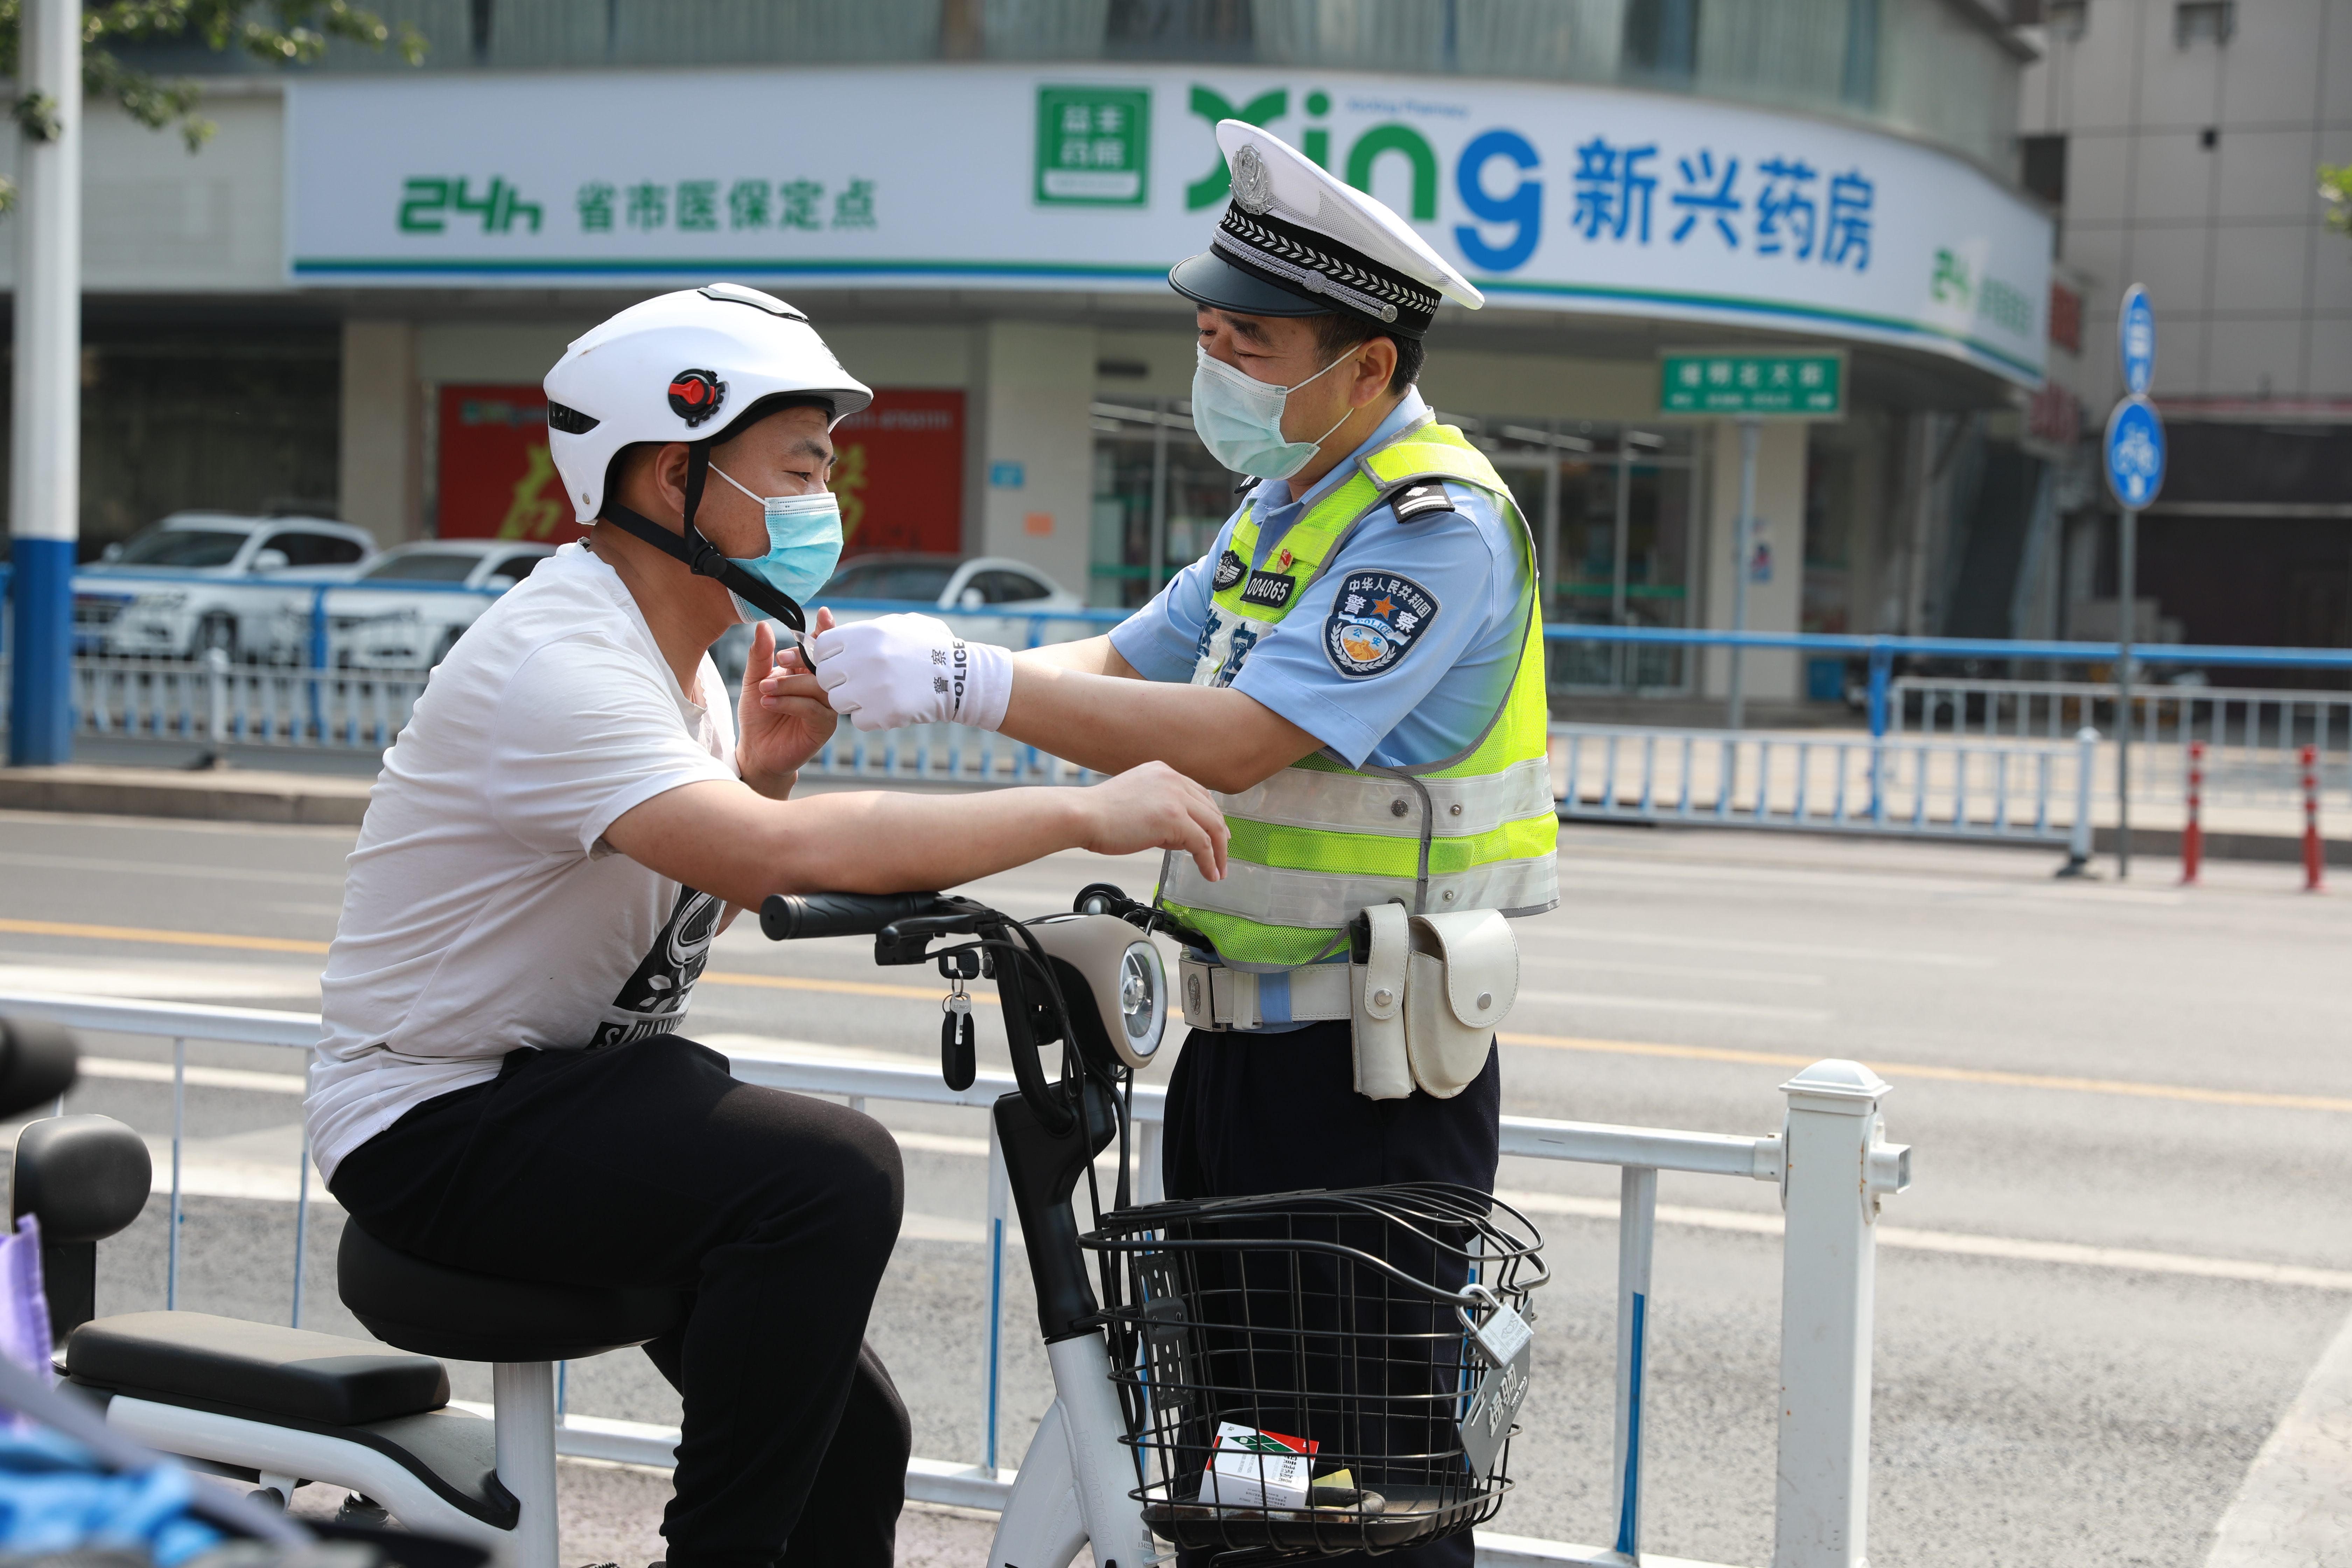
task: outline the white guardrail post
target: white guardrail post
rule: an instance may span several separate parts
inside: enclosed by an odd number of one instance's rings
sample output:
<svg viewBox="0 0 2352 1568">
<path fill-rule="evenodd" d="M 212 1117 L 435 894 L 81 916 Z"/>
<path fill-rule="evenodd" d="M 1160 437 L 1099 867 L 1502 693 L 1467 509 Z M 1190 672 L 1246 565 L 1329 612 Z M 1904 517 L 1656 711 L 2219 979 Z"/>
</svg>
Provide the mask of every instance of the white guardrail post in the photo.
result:
<svg viewBox="0 0 2352 1568">
<path fill-rule="evenodd" d="M 2068 860 L 2057 875 L 2075 878 L 2088 874 L 2094 842 L 2093 802 L 2094 795 L 2094 775 L 2100 736 L 2096 730 L 2086 725 L 2076 731 L 2077 755 L 2077 773 L 2073 823 L 2070 831 Z"/>
<path fill-rule="evenodd" d="M 1910 1150 L 1883 1143 L 1878 1106 L 1891 1088 L 1861 1063 L 1832 1059 L 1815 1063 L 1781 1087 L 1789 1103 L 1782 1145 L 1782 1194 L 1786 1216 L 1782 1295 L 1781 1389 L 1773 1568 L 1864 1568 L 1866 1537 L 1876 1216 L 1881 1198 L 1909 1184 Z"/>
<path fill-rule="evenodd" d="M 206 740 L 215 749 L 226 742 L 229 708 L 227 688 L 230 662 L 226 650 L 217 647 L 205 649 L 204 657 L 207 699 Z"/>
</svg>

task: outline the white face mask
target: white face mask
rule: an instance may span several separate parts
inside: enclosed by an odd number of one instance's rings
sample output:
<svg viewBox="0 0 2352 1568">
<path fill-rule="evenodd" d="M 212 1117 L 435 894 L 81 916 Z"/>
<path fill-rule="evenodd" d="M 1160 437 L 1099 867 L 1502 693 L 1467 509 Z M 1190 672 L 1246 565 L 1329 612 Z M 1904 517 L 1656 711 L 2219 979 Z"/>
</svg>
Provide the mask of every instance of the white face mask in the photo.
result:
<svg viewBox="0 0 2352 1568">
<path fill-rule="evenodd" d="M 1282 434 L 1282 419 L 1288 395 L 1314 382 L 1349 357 L 1347 353 L 1293 387 L 1262 382 L 1213 357 L 1200 346 L 1192 391 L 1192 417 L 1196 431 L 1213 457 L 1230 470 L 1269 479 L 1287 479 L 1312 460 L 1323 441 L 1348 421 L 1353 408 L 1313 442 L 1290 442 Z"/>
</svg>

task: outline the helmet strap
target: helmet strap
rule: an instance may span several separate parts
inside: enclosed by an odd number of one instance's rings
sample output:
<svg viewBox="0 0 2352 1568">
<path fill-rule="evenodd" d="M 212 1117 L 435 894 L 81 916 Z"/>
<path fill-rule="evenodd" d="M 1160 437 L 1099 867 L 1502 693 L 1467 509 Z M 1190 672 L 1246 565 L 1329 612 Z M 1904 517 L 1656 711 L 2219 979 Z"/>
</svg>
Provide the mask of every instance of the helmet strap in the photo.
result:
<svg viewBox="0 0 2352 1568">
<path fill-rule="evenodd" d="M 628 533 L 677 560 L 695 574 L 713 578 L 749 603 L 796 632 L 806 630 L 806 616 L 797 601 L 725 557 L 720 551 L 697 530 L 695 521 L 707 482 L 710 443 L 696 442 L 688 445 L 688 466 L 680 533 L 674 533 L 608 495 L 601 515 Z"/>
</svg>

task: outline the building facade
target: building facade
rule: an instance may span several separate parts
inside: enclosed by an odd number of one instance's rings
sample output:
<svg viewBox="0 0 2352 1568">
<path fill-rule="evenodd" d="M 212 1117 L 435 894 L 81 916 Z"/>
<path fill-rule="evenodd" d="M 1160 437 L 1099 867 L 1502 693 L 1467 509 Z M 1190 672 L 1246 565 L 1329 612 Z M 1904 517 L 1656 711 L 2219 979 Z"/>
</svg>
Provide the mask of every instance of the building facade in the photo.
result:
<svg viewBox="0 0 2352 1568">
<path fill-rule="evenodd" d="M 2352 644 L 2352 237 L 2326 231 L 2316 168 L 2352 161 L 2352 4 L 2335 0 L 2053 0 L 2023 37 L 2037 51 L 2020 91 L 2021 176 L 2060 216 L 2061 275 L 2081 288 L 2081 326 L 2052 361 L 2053 375 L 2100 419 L 2121 393 L 2116 350 L 2117 300 L 2133 281 L 2148 289 L 2159 325 L 2153 392 L 2168 423 L 2171 462 L 2162 496 L 2142 519 L 2134 617 L 2143 635 L 2201 643 L 2337 647 Z M 2073 471 L 2062 534 L 2030 586 L 2042 632 L 2111 637 L 2119 624 L 2116 511 L 2095 480 L 2089 449 Z"/>
<path fill-rule="evenodd" d="M 94 548 L 180 506 L 329 508 L 389 541 L 430 533 L 572 538 L 571 514 L 546 458 L 539 379 L 572 335 L 656 289 L 731 278 L 791 298 L 881 397 L 838 433 L 850 547 L 1013 555 L 1103 605 L 1133 605 L 1207 546 L 1234 489 L 1190 432 L 1191 314 L 1163 284 L 1167 266 L 1204 243 L 1226 195 L 1212 127 L 1225 116 L 1260 122 L 1406 216 L 1488 294 L 1486 310 L 1441 314 L 1423 390 L 1508 474 L 1538 540 L 1554 620 L 1727 626 L 1738 571 L 1759 629 L 1938 631 L 1966 620 L 1968 531 L 2048 532 L 2066 442 L 2035 443 L 2031 418 L 2053 334 L 2051 205 L 2021 185 L 2017 132 L 2036 47 L 1981 0 L 407 0 L 379 8 L 431 42 L 424 68 L 338 45 L 320 65 L 257 77 L 195 47 L 155 45 L 126 57 L 144 68 L 201 76 L 217 132 L 202 151 L 94 110 L 87 145 L 85 536 Z M 1724 401 L 1788 353 L 1830 353 L 1842 396 L 1831 416 L 1784 398 L 1759 441 L 1755 553 L 1734 561 L 1739 443 Z M 1719 690 L 1725 674 L 1682 655 L 1560 649 L 1555 681 L 1585 693 Z M 1837 672 L 1769 655 L 1749 660 L 1749 692 L 1790 702 L 1836 696 Z M 1665 354 L 1697 354 L 1723 384 L 1667 397 Z"/>
</svg>

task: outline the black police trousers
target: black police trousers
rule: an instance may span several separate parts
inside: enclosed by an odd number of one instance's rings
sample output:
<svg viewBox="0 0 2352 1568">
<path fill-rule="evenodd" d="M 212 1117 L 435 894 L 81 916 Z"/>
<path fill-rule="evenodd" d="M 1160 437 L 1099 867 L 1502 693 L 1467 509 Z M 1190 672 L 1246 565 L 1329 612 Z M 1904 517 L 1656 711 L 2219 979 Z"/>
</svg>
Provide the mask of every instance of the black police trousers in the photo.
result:
<svg viewBox="0 0 2352 1568">
<path fill-rule="evenodd" d="M 426 1101 L 344 1158 L 329 1186 L 356 1223 L 382 1242 L 436 1263 L 495 1276 L 568 1284 L 667 1288 L 695 1292 L 685 1324 L 644 1350 L 683 1398 L 682 1438 L 663 1530 L 670 1568 L 888 1568 L 912 1439 L 908 1415 L 886 1369 L 862 1340 L 873 1297 L 896 1240 L 904 1196 L 899 1150 L 879 1123 L 845 1107 L 732 1080 L 721 1055 L 673 1036 L 591 1051 L 513 1051 L 497 1079 Z"/>
<path fill-rule="evenodd" d="M 1417 1090 L 1403 1100 L 1372 1100 L 1354 1092 L 1351 1025 L 1340 1019 L 1279 1033 L 1191 1031 L 1171 1078 L 1166 1106 L 1163 1183 L 1170 1198 L 1223 1197 L 1412 1182 L 1450 1182 L 1491 1193 L 1497 1166 L 1499 1129 L 1499 1063 L 1493 1046 L 1482 1073 L 1453 1099 L 1438 1100 Z M 1318 1568 L 1468 1568 L 1475 1559 L 1472 1536 L 1466 1531 L 1426 1546 L 1372 1557 L 1360 1553 L 1318 1559 Z M 1179 1568 L 1206 1568 L 1212 1553 L 1181 1552 Z"/>
</svg>

